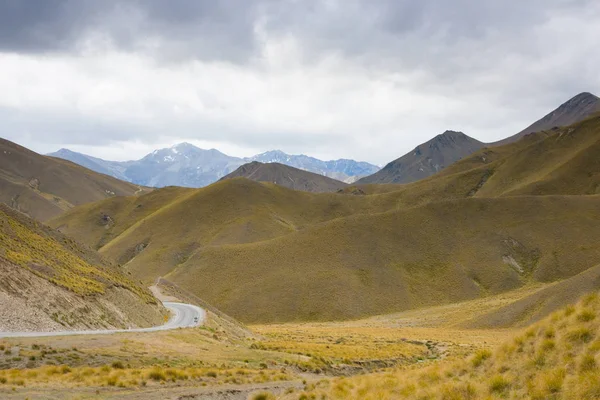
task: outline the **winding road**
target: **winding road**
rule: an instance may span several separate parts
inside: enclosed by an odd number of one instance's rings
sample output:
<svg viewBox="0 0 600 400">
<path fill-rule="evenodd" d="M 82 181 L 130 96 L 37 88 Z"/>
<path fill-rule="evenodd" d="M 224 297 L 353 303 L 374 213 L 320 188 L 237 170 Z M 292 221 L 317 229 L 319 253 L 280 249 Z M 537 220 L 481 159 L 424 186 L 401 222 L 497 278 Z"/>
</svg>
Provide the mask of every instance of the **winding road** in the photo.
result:
<svg viewBox="0 0 600 400">
<path fill-rule="evenodd" d="M 172 316 L 168 322 L 163 325 L 155 327 L 117 330 L 102 330 L 68 331 L 46 332 L 0 332 L 0 338 L 23 337 L 63 336 L 76 335 L 89 335 L 110 334 L 128 332 L 151 332 L 176 329 L 181 328 L 189 328 L 202 325 L 206 316 L 206 312 L 202 308 L 189 304 L 164 301 L 163 305 L 172 312 Z"/>
</svg>

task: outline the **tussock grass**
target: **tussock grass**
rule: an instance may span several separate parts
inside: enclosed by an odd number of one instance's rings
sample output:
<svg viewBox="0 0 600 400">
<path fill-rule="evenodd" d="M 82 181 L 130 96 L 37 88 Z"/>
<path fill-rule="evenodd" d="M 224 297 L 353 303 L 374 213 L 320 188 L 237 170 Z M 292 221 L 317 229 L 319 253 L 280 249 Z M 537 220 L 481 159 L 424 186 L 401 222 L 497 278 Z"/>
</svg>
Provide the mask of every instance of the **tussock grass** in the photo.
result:
<svg viewBox="0 0 600 400">
<path fill-rule="evenodd" d="M 61 242 L 45 232 L 43 228 L 4 206 L 0 206 L 0 256 L 10 262 L 27 269 L 31 272 L 55 284 L 82 296 L 104 294 L 108 287 L 116 286 L 128 289 L 146 302 L 155 305 L 156 301 L 150 292 L 115 270 L 101 265 L 92 265 L 71 249 L 77 244 L 66 238 Z"/>
<path fill-rule="evenodd" d="M 217 372 L 203 368 L 181 368 L 156 366 L 151 368 L 113 368 L 109 365 L 101 367 L 81 367 L 73 368 L 66 366 L 49 366 L 26 370 L 0 370 L 0 385 L 15 385 L 33 388 L 50 387 L 145 387 L 160 386 L 164 384 L 178 384 L 199 385 L 203 383 L 214 385 L 261 383 L 273 381 L 283 381 L 293 379 L 292 375 L 276 370 L 230 369 L 223 368 Z"/>
<path fill-rule="evenodd" d="M 312 398 L 345 399 L 494 399 L 507 398 L 554 399 L 596 399 L 600 394 L 600 370 L 597 365 L 600 358 L 600 324 L 595 316 L 600 312 L 600 301 L 596 294 L 585 298 L 574 307 L 569 307 L 555 313 L 492 351 L 484 350 L 475 353 L 470 359 L 442 363 L 420 369 L 405 369 L 349 378 L 334 379 L 317 387 L 311 387 L 301 393 L 285 395 L 286 399 Z M 536 362 L 541 356 L 545 362 Z"/>
</svg>

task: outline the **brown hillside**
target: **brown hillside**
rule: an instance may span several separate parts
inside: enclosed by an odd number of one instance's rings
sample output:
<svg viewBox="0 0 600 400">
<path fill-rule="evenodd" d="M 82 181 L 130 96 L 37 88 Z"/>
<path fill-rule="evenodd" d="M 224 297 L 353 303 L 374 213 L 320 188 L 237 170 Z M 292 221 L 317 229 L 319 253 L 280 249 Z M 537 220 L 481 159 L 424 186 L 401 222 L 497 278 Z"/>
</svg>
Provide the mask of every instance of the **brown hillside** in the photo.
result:
<svg viewBox="0 0 600 400">
<path fill-rule="evenodd" d="M 345 183 L 325 176 L 306 171 L 279 163 L 262 163 L 254 161 L 243 165 L 231 173 L 220 179 L 223 180 L 242 177 L 259 182 L 273 183 L 290 189 L 316 193 L 327 192 L 333 192 L 341 190 L 347 186 Z"/>
<path fill-rule="evenodd" d="M 39 220 L 44 221 L 56 216 L 75 206 L 116 196 L 131 196 L 139 190 L 138 186 L 104 175 L 92 171 L 67 161 L 40 155 L 4 139 L 0 139 L 0 202 L 4 203 Z"/>
<path fill-rule="evenodd" d="M 477 317 L 461 325 L 468 328 L 493 328 L 522 327 L 527 326 L 544 318 L 551 313 L 567 304 L 575 303 L 582 295 L 600 290 L 600 264 L 579 274 L 543 289 L 513 303 Z"/>
<path fill-rule="evenodd" d="M 551 129 L 555 127 L 563 127 L 571 125 L 587 118 L 595 113 L 600 112 L 600 99 L 596 96 L 586 91 L 575 96 L 542 118 L 520 132 L 512 136 L 497 142 L 490 145 L 502 145 L 516 141 L 528 134 Z"/>
<path fill-rule="evenodd" d="M 418 208 L 371 215 L 359 215 L 338 219 L 270 240 L 250 244 L 206 247 L 172 270 L 166 277 L 197 293 L 226 312 L 244 321 L 255 322 L 352 318 L 468 299 L 514 289 L 532 281 L 550 281 L 573 276 L 600 259 L 600 249 L 594 236 L 599 234 L 600 197 L 518 197 L 502 199 L 471 199 L 429 204 Z M 140 275 L 145 265 L 136 263 L 135 273 Z"/>
<path fill-rule="evenodd" d="M 10 208 L 0 204 L 0 331 L 42 330 L 46 331 L 145 326 L 161 325 L 164 311 L 148 290 L 139 286 L 109 265 L 95 252 L 79 245 L 74 241 Z"/>
<path fill-rule="evenodd" d="M 484 143 L 470 137 L 461 132 L 447 131 L 426 142 L 418 146 L 412 151 L 386 165 L 384 168 L 372 175 L 360 179 L 356 184 L 375 184 L 408 183 L 420 180 L 430 176 L 438 172 L 466 156 L 484 147 Z"/>
</svg>

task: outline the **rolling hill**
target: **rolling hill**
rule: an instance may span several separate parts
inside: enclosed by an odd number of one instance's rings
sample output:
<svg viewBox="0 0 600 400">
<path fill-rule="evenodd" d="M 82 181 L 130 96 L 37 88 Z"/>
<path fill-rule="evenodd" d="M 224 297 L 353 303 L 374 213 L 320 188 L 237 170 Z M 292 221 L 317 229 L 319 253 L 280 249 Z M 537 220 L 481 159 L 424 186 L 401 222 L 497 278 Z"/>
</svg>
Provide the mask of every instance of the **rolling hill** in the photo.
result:
<svg viewBox="0 0 600 400">
<path fill-rule="evenodd" d="M 71 239 L 0 203 L 0 331 L 40 331 L 118 328 L 153 326 L 161 324 L 166 313 L 147 289 L 141 287 L 109 264 L 95 252 L 80 245 Z"/>
<path fill-rule="evenodd" d="M 528 134 L 545 130 L 549 130 L 555 127 L 564 127 L 581 121 L 596 113 L 600 112 L 600 98 L 588 92 L 583 92 L 573 97 L 545 116 L 532 124 L 520 132 L 503 140 L 490 144 L 493 145 L 501 145 L 513 142 Z"/>
<path fill-rule="evenodd" d="M 317 193 L 324 192 L 332 192 L 344 189 L 347 186 L 343 182 L 310 172 L 305 171 L 279 163 L 262 163 L 254 161 L 243 165 L 233 172 L 220 179 L 223 180 L 242 177 L 259 182 L 267 182 L 286 187 L 290 189 Z"/>
<path fill-rule="evenodd" d="M 65 160 L 43 156 L 4 139 L 0 139 L 0 201 L 38 220 L 44 221 L 56 216 L 75 206 L 116 196 L 130 196 L 143 190 L 137 186 L 105 175 L 97 173 Z"/>
<path fill-rule="evenodd" d="M 371 175 L 358 180 L 356 184 L 376 184 L 407 183 L 414 182 L 432 175 L 462 158 L 484 147 L 484 143 L 470 137 L 461 132 L 447 131 L 442 134 L 438 135 L 429 141 L 418 146 L 411 152 L 389 163 L 381 170 Z"/>
<path fill-rule="evenodd" d="M 407 185 L 365 185 L 361 195 L 348 194 L 362 186 L 347 187 L 342 193 L 307 193 L 241 178 L 227 179 L 203 189 L 164 189 L 136 198 L 112 199 L 75 208 L 50 223 L 62 231 L 80 238 L 109 258 L 123 264 L 136 277 L 148 283 L 162 275 L 244 322 L 263 322 L 352 318 L 471 299 L 511 290 L 538 282 L 556 282 L 571 278 L 600 263 L 600 248 L 595 239 L 600 232 L 600 163 L 600 116 L 563 128 L 531 134 L 509 145 L 482 149 L 433 176 Z"/>
</svg>

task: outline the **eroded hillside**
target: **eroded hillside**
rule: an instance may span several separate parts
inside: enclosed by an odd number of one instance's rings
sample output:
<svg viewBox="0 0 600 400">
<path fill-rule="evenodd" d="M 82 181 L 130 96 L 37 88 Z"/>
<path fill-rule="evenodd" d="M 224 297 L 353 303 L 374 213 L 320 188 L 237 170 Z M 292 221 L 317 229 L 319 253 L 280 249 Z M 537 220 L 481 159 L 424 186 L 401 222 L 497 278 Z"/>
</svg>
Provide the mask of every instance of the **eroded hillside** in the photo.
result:
<svg viewBox="0 0 600 400">
<path fill-rule="evenodd" d="M 98 328 L 122 328 L 160 325 L 167 314 L 147 289 L 143 288 L 106 263 L 96 252 L 85 248 L 61 234 L 50 229 L 5 206 L 0 204 L 0 331 L 37 331 L 76 330 Z"/>
</svg>

